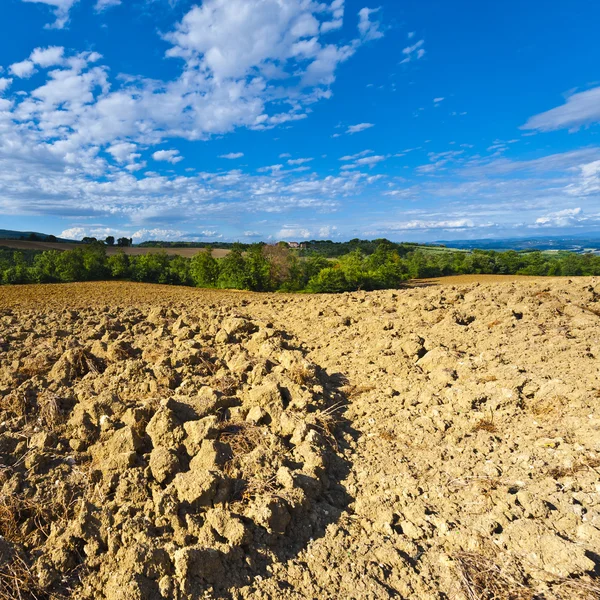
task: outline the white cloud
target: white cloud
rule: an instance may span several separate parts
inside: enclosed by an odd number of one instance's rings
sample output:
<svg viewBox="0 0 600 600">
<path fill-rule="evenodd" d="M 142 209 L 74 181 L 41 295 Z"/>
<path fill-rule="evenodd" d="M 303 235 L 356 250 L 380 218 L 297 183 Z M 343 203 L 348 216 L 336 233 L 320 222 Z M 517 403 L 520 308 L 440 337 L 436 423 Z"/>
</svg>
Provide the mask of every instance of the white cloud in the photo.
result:
<svg viewBox="0 0 600 600">
<path fill-rule="evenodd" d="M 167 55 L 182 58 L 193 68 L 199 67 L 208 72 L 219 82 L 229 79 L 241 79 L 251 75 L 283 74 L 287 69 L 293 66 L 295 72 L 304 72 L 303 85 L 331 85 L 338 64 L 349 58 L 360 44 L 359 39 L 346 46 L 320 43 L 320 35 L 339 27 L 343 12 L 343 2 L 335 1 L 329 5 L 308 0 L 205 0 L 200 6 L 196 6 L 189 11 L 173 33 L 165 36 L 174 46 Z"/>
<path fill-rule="evenodd" d="M 292 155 L 289 153 L 283 153 L 279 155 L 279 157 L 280 159 L 291 158 Z"/>
<path fill-rule="evenodd" d="M 335 234 L 337 230 L 337 226 L 324 226 L 320 228 L 319 227 L 318 236 L 320 238 L 325 239 L 329 239 Z"/>
<path fill-rule="evenodd" d="M 179 150 L 161 150 L 153 153 L 152 158 L 156 161 L 161 161 L 168 162 L 172 164 L 175 164 L 183 160 L 183 157 L 179 155 Z"/>
<path fill-rule="evenodd" d="M 284 226 L 280 231 L 276 233 L 275 237 L 279 240 L 289 241 L 293 241 L 296 239 L 309 239 L 311 236 L 311 232 L 307 229 L 301 227 L 293 226 Z"/>
<path fill-rule="evenodd" d="M 140 243 L 143 241 L 151 240 L 158 241 L 176 241 L 186 237 L 186 233 L 182 231 L 169 229 L 153 228 L 155 229 L 141 229 L 133 233 L 131 237 L 136 243 Z"/>
<path fill-rule="evenodd" d="M 96 12 L 101 12 L 111 7 L 117 6 L 121 4 L 121 0 L 97 0 L 94 8 Z"/>
<path fill-rule="evenodd" d="M 230 153 L 219 156 L 219 158 L 233 160 L 241 158 L 245 155 L 241 152 L 233 153 L 234 152 Z"/>
<path fill-rule="evenodd" d="M 1 93 L 8 89 L 11 85 L 13 81 L 11 78 L 0 78 L 0 93 Z"/>
<path fill-rule="evenodd" d="M 580 171 L 580 178 L 574 183 L 566 187 L 568 193 L 573 196 L 587 196 L 600 193 L 600 160 L 590 162 L 577 166 Z"/>
<path fill-rule="evenodd" d="M 11 65 L 10 64 L 9 71 L 17 77 L 25 79 L 30 77 L 36 72 L 34 63 L 29 60 L 25 60 Z"/>
<path fill-rule="evenodd" d="M 437 97 L 433 99 L 433 102 L 437 104 L 441 103 L 445 98 L 443 97 Z"/>
<path fill-rule="evenodd" d="M 146 172 L 141 150 L 156 160 L 172 164 L 182 159 L 177 150 L 159 150 L 176 139 L 205 140 L 242 127 L 259 130 L 305 118 L 315 102 L 329 97 L 337 66 L 357 51 L 364 40 L 359 36 L 344 45 L 325 41 L 322 25 L 343 17 L 344 3 L 306 0 L 209 0 L 189 11 L 174 33 L 172 55 L 181 58 L 179 75 L 163 82 L 127 74 L 109 79 L 109 69 L 101 64 L 98 52 L 71 53 L 59 47 L 36 48 L 25 61 L 13 64 L 14 80 L 0 79 L 2 90 L 12 92 L 0 98 L 0 214 L 43 215 L 82 217 L 109 215 L 152 231 L 153 224 L 194 218 L 200 208 L 210 214 L 235 211 L 279 213 L 302 209 L 325 212 L 336 210 L 344 197 L 355 195 L 372 182 L 358 172 L 325 177 L 282 166 L 257 175 L 234 170 L 224 173 L 171 174 L 169 164 L 153 164 L 152 169 L 168 173 Z M 64 27 L 75 1 L 55 0 L 43 3 L 52 8 Z M 195 35 L 205 27 L 211 30 L 210 48 L 195 49 Z M 38 67 L 43 81 L 35 88 L 15 78 L 31 75 Z M 236 9 L 252 13 L 251 24 L 236 21 Z M 244 65 L 233 64 L 247 49 L 252 59 Z M 235 35 L 239 28 L 250 31 L 250 40 Z M 193 21 L 201 11 L 207 19 L 199 26 Z M 275 37 L 261 35 L 271 30 Z M 252 33 L 255 26 L 263 33 Z"/>
<path fill-rule="evenodd" d="M 422 39 L 410 46 L 403 49 L 402 52 L 406 57 L 399 63 L 404 64 L 409 62 L 413 60 L 417 60 L 422 58 L 425 54 L 424 45 L 424 40 Z"/>
<path fill-rule="evenodd" d="M 358 28 L 362 38 L 366 41 L 382 38 L 384 35 L 380 30 L 380 22 L 370 20 L 370 16 L 379 12 L 381 8 L 372 9 L 364 8 L 359 11 L 359 23 Z"/>
<path fill-rule="evenodd" d="M 333 0 L 329 8 L 331 12 L 332 16 L 331 20 L 322 22 L 320 27 L 321 33 L 326 33 L 335 30 L 340 29 L 343 25 L 344 8 L 345 0 Z"/>
<path fill-rule="evenodd" d="M 353 161 L 373 153 L 373 151 L 371 150 L 365 150 L 360 152 L 353 155 L 348 155 L 344 156 L 339 159 L 341 161 Z"/>
<path fill-rule="evenodd" d="M 367 166 L 371 167 L 382 161 L 386 160 L 386 156 L 379 156 L 370 156 L 362 158 L 355 161 L 355 165 L 360 166 Z"/>
<path fill-rule="evenodd" d="M 64 47 L 53 46 L 51 47 L 34 49 L 30 56 L 30 61 L 44 68 L 52 66 L 63 64 Z"/>
<path fill-rule="evenodd" d="M 39 3 L 44 4 L 54 9 L 54 14 L 56 19 L 54 23 L 46 25 L 46 28 L 63 29 L 69 20 L 69 12 L 74 5 L 79 1 L 77 0 L 22 0 L 23 2 L 30 3 Z"/>
<path fill-rule="evenodd" d="M 600 122 L 600 86 L 589 90 L 571 95 L 563 105 L 531 117 L 520 129 L 528 130 L 549 131 L 567 128 L 571 130 L 576 130 L 583 126 L 589 125 L 595 123 Z"/>
<path fill-rule="evenodd" d="M 454 230 L 460 230 L 469 229 L 477 227 L 489 227 L 493 225 L 489 223 L 477 224 L 472 220 L 463 218 L 464 219 L 444 220 L 414 220 L 403 222 L 386 224 L 386 229 L 390 231 L 431 230 L 431 229 Z"/>
<path fill-rule="evenodd" d="M 310 162 L 314 160 L 313 158 L 299 158 L 297 159 L 291 159 L 287 161 L 288 164 L 293 166 L 298 165 L 302 165 L 306 163 Z"/>
<path fill-rule="evenodd" d="M 535 224 L 536 226 L 547 227 L 568 227 L 573 226 L 582 221 L 582 209 L 579 207 L 571 209 L 565 209 L 551 213 L 545 215 L 536 219 Z"/>
<path fill-rule="evenodd" d="M 362 123 L 350 126 L 347 128 L 346 133 L 351 135 L 357 133 L 361 132 L 370 128 L 374 127 L 374 124 L 368 123 Z"/>
<path fill-rule="evenodd" d="M 135 144 L 124 142 L 114 144 L 107 148 L 107 152 L 112 155 L 115 160 L 120 163 L 129 163 L 133 162 L 142 155 L 135 152 L 137 148 Z"/>
<path fill-rule="evenodd" d="M 88 235 L 87 229 L 80 227 L 72 227 L 74 228 L 69 228 L 62 231 L 59 235 L 60 238 L 68 239 L 73 240 L 80 240 L 84 237 L 87 237 Z"/>
</svg>

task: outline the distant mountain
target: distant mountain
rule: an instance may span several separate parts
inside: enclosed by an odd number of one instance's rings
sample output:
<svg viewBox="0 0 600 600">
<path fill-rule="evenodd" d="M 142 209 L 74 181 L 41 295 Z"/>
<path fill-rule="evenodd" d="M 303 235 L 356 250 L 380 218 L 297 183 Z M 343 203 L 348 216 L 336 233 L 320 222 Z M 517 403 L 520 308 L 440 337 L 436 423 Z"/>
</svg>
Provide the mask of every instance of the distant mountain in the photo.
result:
<svg viewBox="0 0 600 600">
<path fill-rule="evenodd" d="M 555 251 L 564 250 L 579 253 L 600 253 L 600 235 L 592 236 L 588 235 L 582 236 L 549 236 L 526 238 L 478 239 L 468 240 L 439 241 L 434 243 L 456 248 L 468 249 L 497 250 L 501 251 L 512 250 L 520 251 L 524 250 Z"/>
<path fill-rule="evenodd" d="M 73 242 L 77 240 L 71 240 L 60 238 L 47 234 L 36 232 L 28 232 L 9 230 L 0 229 L 0 239 L 17 240 L 30 240 L 45 241 L 68 242 Z"/>
</svg>

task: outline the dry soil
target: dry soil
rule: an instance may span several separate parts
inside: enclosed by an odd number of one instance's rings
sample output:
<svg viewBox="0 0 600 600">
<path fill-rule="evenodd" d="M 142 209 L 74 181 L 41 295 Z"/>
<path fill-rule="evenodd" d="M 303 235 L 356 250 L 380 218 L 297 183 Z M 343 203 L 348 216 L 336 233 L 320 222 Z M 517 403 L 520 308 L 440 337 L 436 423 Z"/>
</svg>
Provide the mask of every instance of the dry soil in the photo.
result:
<svg viewBox="0 0 600 600">
<path fill-rule="evenodd" d="M 116 600 L 219 598 L 254 599 L 600 599 L 600 280 L 591 278 L 555 279 L 486 279 L 428 282 L 394 291 L 315 296 L 219 292 L 124 283 L 0 287 L 0 598 L 92 598 Z"/>
</svg>

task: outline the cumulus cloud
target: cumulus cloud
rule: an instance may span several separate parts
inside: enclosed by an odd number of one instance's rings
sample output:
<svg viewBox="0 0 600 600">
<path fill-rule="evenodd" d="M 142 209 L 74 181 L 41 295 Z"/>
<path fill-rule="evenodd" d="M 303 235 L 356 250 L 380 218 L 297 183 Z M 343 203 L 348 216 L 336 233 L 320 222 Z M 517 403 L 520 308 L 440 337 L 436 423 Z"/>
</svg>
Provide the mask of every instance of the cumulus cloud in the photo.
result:
<svg viewBox="0 0 600 600">
<path fill-rule="evenodd" d="M 132 239 L 137 243 L 150 240 L 161 241 L 175 241 L 180 240 L 186 237 L 186 232 L 178 230 L 155 228 L 153 229 L 141 229 L 135 232 L 131 235 Z"/>
<path fill-rule="evenodd" d="M 364 131 L 375 126 L 371 123 L 361 123 L 359 124 L 349 126 L 347 130 L 346 129 L 346 133 L 351 135 L 357 133 Z"/>
<path fill-rule="evenodd" d="M 115 160 L 120 163 L 131 163 L 141 157 L 141 154 L 135 152 L 138 147 L 134 144 L 126 142 L 119 143 L 116 143 L 107 148 L 107 152 L 112 155 Z"/>
<path fill-rule="evenodd" d="M 300 75 L 302 87 L 326 87 L 334 83 L 336 67 L 353 55 L 362 42 L 379 37 L 377 24 L 371 23 L 368 12 L 359 14 L 359 37 L 348 44 L 337 45 L 320 40 L 322 36 L 332 30 L 341 27 L 345 2 L 338 0 L 328 3 L 319 3 L 306 0 L 205 0 L 202 4 L 191 9 L 172 33 L 165 37 L 173 45 L 167 56 L 183 58 L 191 69 L 210 74 L 217 83 L 229 80 L 245 81 L 248 76 L 252 84 L 255 77 L 278 78 L 291 74 Z"/>
<path fill-rule="evenodd" d="M 153 153 L 152 158 L 156 161 L 161 161 L 168 162 L 172 164 L 175 164 L 183 160 L 183 157 L 179 155 L 179 150 L 161 150 Z"/>
<path fill-rule="evenodd" d="M 278 240 L 289 241 L 293 241 L 296 239 L 308 239 L 311 237 L 311 233 L 308 229 L 296 226 L 284 226 L 281 230 L 276 233 L 276 237 Z"/>
<path fill-rule="evenodd" d="M 88 229 L 81 227 L 74 227 L 63 230 L 58 237 L 65 239 L 74 240 L 80 240 L 84 237 L 88 237 Z"/>
<path fill-rule="evenodd" d="M 69 13 L 71 9 L 79 0 L 22 0 L 22 2 L 44 4 L 52 8 L 56 19 L 54 23 L 47 24 L 45 28 L 50 28 L 61 29 L 65 27 L 69 19 Z"/>
<path fill-rule="evenodd" d="M 329 226 L 324 226 L 319 228 L 318 235 L 319 238 L 324 239 L 329 239 L 336 234 L 337 230 L 337 226 L 331 226 L 327 225 Z"/>
<path fill-rule="evenodd" d="M 574 94 L 568 97 L 565 104 L 534 116 L 529 119 L 520 129 L 526 130 L 550 131 L 561 129 L 569 129 L 573 131 L 585 126 L 595 123 L 600 122 L 600 87 L 596 87 L 586 91 Z"/>
<path fill-rule="evenodd" d="M 10 78 L 0 78 L 0 93 L 1 93 L 8 89 L 12 83 L 13 80 Z"/>
<path fill-rule="evenodd" d="M 568 227 L 573 226 L 583 220 L 582 209 L 578 206 L 577 208 L 565 209 L 547 214 L 536 219 L 535 226 L 542 227 Z"/>
<path fill-rule="evenodd" d="M 27 59 L 23 61 L 15 63 L 9 66 L 9 70 L 14 76 L 25 79 L 30 77 L 36 72 L 35 65 L 32 61 Z"/>
<path fill-rule="evenodd" d="M 63 64 L 64 47 L 54 46 L 51 47 L 34 49 L 30 56 L 30 61 L 44 68 L 49 68 L 47 67 Z"/>
<path fill-rule="evenodd" d="M 244 153 L 240 152 L 235 153 L 233 151 L 232 153 L 224 154 L 225 155 L 221 155 L 218 157 L 224 159 L 233 160 L 238 159 L 244 157 Z"/>
</svg>

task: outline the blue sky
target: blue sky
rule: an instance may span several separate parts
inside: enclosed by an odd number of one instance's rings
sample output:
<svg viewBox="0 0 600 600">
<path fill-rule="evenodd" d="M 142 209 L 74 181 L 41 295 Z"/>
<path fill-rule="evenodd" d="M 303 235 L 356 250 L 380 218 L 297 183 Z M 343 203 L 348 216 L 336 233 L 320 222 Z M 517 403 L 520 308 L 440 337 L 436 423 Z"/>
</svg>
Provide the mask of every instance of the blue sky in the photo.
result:
<svg viewBox="0 0 600 600">
<path fill-rule="evenodd" d="M 42 231 L 68 237 L 126 235 L 138 242 L 150 238 L 236 241 L 371 238 L 418 241 L 597 233 L 600 222 L 600 49 L 597 39 L 600 5 L 589 0 L 506 2 L 379 0 L 3 0 L 0 9 L 0 228 Z"/>
</svg>

